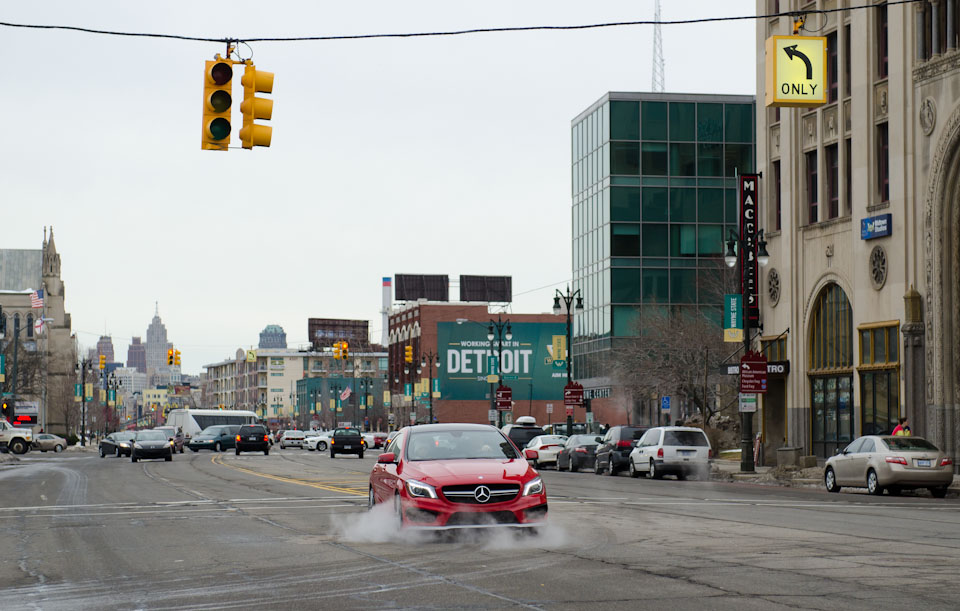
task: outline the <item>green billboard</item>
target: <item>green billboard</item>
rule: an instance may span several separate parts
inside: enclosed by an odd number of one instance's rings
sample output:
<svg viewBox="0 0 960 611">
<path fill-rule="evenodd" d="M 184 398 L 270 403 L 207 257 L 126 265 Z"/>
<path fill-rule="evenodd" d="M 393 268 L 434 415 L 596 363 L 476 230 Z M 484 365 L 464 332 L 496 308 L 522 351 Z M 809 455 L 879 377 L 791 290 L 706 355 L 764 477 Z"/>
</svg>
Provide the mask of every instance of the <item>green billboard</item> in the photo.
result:
<svg viewBox="0 0 960 611">
<path fill-rule="evenodd" d="M 565 340 L 566 328 L 564 323 L 511 323 L 512 339 L 503 339 L 499 371 L 506 385 L 513 388 L 515 401 L 519 402 L 531 398 L 535 400 L 562 400 L 566 378 L 565 355 L 554 355 L 554 346 L 566 344 L 555 339 L 559 337 Z M 486 375 L 492 373 L 490 365 L 495 365 L 500 347 L 496 337 L 491 341 L 487 339 L 488 326 L 484 323 L 466 321 L 462 324 L 443 322 L 437 324 L 438 334 L 437 344 L 441 365 L 439 372 L 441 398 L 449 400 L 488 400 L 489 386 Z"/>
</svg>

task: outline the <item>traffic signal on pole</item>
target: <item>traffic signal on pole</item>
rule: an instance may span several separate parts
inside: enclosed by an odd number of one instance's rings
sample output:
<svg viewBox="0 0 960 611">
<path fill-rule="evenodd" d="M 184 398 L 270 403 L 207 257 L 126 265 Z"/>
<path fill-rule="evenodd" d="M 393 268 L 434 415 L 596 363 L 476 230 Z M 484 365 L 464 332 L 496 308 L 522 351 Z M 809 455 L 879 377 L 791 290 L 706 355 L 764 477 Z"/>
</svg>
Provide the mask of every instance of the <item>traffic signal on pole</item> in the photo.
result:
<svg viewBox="0 0 960 611">
<path fill-rule="evenodd" d="M 179 366 L 181 365 L 181 353 L 179 350 L 175 350 L 174 353 L 174 365 Z"/>
<path fill-rule="evenodd" d="M 214 61 L 205 61 L 203 113 L 202 140 L 201 148 L 205 150 L 227 150 L 230 142 L 232 97 L 231 93 L 233 72 L 232 62 L 217 55 Z"/>
<path fill-rule="evenodd" d="M 98 366 L 100 370 L 104 370 L 105 369 L 106 361 L 105 355 L 99 355 L 99 364 Z"/>
<path fill-rule="evenodd" d="M 404 360 L 408 363 L 413 363 L 413 348 L 410 344 L 404 348 L 405 353 Z"/>
<path fill-rule="evenodd" d="M 259 70 L 251 63 L 247 63 L 241 81 L 244 92 L 243 100 L 240 107 L 243 119 L 240 135 L 243 149 L 251 149 L 257 146 L 270 147 L 272 135 L 272 127 L 263 125 L 257 125 L 254 120 L 261 119 L 270 120 L 272 117 L 273 99 L 257 98 L 256 93 L 272 93 L 274 78 L 274 73 Z"/>
<path fill-rule="evenodd" d="M 12 404 L 9 400 L 3 398 L 2 403 L 2 414 L 5 419 L 11 422 L 14 416 Z"/>
<path fill-rule="evenodd" d="M 345 341 L 340 343 L 342 344 L 341 351 L 341 358 L 346 360 L 349 356 L 349 351 L 348 342 Z"/>
<path fill-rule="evenodd" d="M 174 350 L 172 349 L 168 349 L 168 357 L 167 359 L 168 365 L 172 366 L 174 363 Z"/>
<path fill-rule="evenodd" d="M 334 358 L 336 359 L 340 359 L 341 357 L 341 343 L 339 342 L 335 342 L 334 347 Z"/>
</svg>

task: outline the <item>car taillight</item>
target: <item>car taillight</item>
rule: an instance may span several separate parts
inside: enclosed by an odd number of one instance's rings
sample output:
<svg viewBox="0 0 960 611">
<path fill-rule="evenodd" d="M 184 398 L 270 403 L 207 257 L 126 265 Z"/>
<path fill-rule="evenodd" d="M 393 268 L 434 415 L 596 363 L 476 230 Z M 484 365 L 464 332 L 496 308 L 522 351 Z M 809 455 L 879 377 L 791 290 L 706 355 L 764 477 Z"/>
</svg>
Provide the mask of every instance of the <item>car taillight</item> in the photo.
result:
<svg viewBox="0 0 960 611">
<path fill-rule="evenodd" d="M 708 449 L 708 458 L 712 458 L 713 457 L 712 448 L 710 449 Z"/>
<path fill-rule="evenodd" d="M 953 463 L 952 459 L 948 457 L 944 457 L 940 462 L 940 466 L 948 466 L 953 464 Z"/>
<path fill-rule="evenodd" d="M 664 457 L 664 453 L 663 448 L 659 448 L 657 453 L 657 457 L 659 458 L 663 458 Z"/>
<path fill-rule="evenodd" d="M 267 435 L 264 435 L 264 439 L 262 439 L 266 442 L 270 440 L 269 439 Z"/>
<path fill-rule="evenodd" d="M 629 448 L 633 445 L 632 441 L 631 441 L 622 440 L 617 442 L 616 446 L 619 448 Z"/>
<path fill-rule="evenodd" d="M 236 441 L 241 441 L 241 436 L 239 435 L 236 436 Z"/>
<path fill-rule="evenodd" d="M 894 456 L 885 456 L 885 462 L 895 464 L 900 464 L 906 466 L 908 463 L 904 457 Z"/>
<path fill-rule="evenodd" d="M 580 453 L 588 453 L 587 449 L 580 447 L 574 449 L 574 451 Z"/>
</svg>

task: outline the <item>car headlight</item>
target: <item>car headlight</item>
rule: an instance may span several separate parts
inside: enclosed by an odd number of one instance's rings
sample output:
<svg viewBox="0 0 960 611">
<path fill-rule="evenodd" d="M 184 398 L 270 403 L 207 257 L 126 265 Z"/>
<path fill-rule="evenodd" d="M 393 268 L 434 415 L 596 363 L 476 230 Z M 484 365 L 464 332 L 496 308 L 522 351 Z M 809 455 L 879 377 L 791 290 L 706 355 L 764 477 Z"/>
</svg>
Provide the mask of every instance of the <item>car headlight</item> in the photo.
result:
<svg viewBox="0 0 960 611">
<path fill-rule="evenodd" d="M 532 495 L 542 494 L 544 489 L 543 483 L 541 478 L 537 477 L 529 482 L 524 486 L 523 496 Z"/>
<path fill-rule="evenodd" d="M 175 442 L 172 440 L 170 440 L 169 443 L 171 446 L 175 446 Z"/>
<path fill-rule="evenodd" d="M 134 448 L 141 449 L 142 449 L 142 445 L 137 442 L 136 442 L 133 444 Z"/>
<path fill-rule="evenodd" d="M 416 480 L 407 480 L 406 484 L 408 493 L 413 497 L 430 498 L 436 499 L 438 498 L 434 487 Z"/>
<path fill-rule="evenodd" d="M 121 443 L 120 446 L 121 448 L 125 448 L 129 447 L 129 444 L 125 443 Z"/>
</svg>

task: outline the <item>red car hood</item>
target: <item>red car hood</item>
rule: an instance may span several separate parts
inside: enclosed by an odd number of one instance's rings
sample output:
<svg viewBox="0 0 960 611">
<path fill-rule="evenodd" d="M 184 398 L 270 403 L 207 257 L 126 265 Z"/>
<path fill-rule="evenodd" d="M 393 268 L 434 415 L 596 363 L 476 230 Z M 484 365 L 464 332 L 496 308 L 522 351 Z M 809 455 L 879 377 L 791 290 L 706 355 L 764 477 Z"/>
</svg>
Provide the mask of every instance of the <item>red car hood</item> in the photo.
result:
<svg viewBox="0 0 960 611">
<path fill-rule="evenodd" d="M 403 465 L 403 476 L 421 481 L 436 487 L 459 484 L 477 483 L 481 481 L 488 483 L 525 482 L 533 478 L 535 473 L 525 459 L 463 459 L 457 460 L 409 461 Z"/>
</svg>

